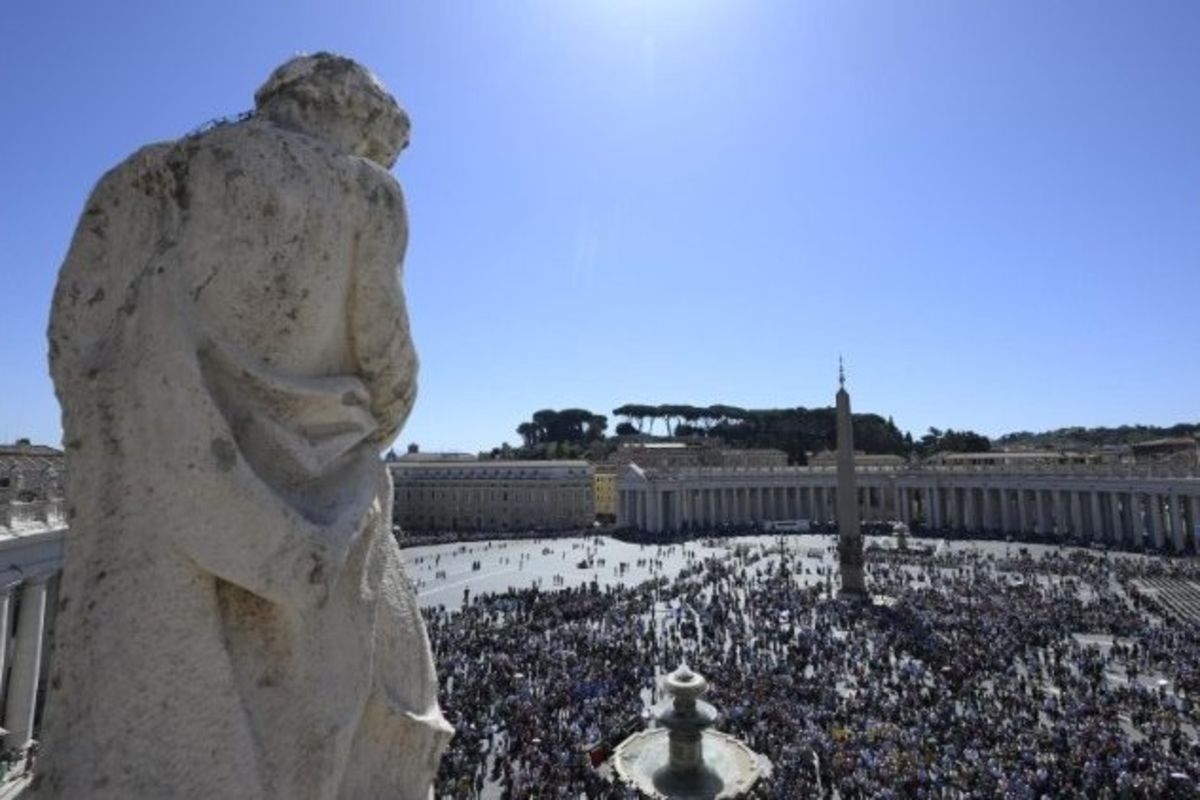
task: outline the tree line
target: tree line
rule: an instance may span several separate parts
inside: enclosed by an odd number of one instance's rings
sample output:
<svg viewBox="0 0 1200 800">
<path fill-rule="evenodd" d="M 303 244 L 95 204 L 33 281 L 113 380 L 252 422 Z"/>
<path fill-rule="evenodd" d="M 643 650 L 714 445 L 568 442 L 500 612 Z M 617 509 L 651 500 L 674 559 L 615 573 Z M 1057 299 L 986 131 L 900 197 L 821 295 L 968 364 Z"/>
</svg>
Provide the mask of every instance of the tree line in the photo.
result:
<svg viewBox="0 0 1200 800">
<path fill-rule="evenodd" d="M 775 448 L 787 454 L 790 463 L 807 464 L 808 454 L 836 448 L 836 410 L 831 407 L 810 409 L 804 408 L 749 409 L 723 404 L 700 406 L 681 404 L 625 404 L 613 410 L 612 415 L 621 419 L 612 436 L 607 435 L 609 417 L 583 408 L 541 409 L 515 428 L 522 441 L 517 449 L 505 445 L 492 449 L 491 457 L 534 459 L 575 458 L 600 459 L 617 447 L 620 439 L 631 437 L 695 439 L 712 439 L 734 448 Z M 917 442 L 909 433 L 901 432 L 890 417 L 867 413 L 853 415 L 855 449 L 871 454 L 893 454 L 903 456 L 922 456 L 941 450 L 977 451 L 991 446 L 986 438 L 974 432 L 932 429 Z"/>
<path fill-rule="evenodd" d="M 786 453 L 791 464 L 806 464 L 807 454 L 836 449 L 836 413 L 833 407 L 752 409 L 723 404 L 708 405 L 627 403 L 612 410 L 612 416 L 619 419 L 612 436 L 608 435 L 609 416 L 578 408 L 539 410 L 515 428 L 523 443 L 515 449 L 506 445 L 491 450 L 491 457 L 544 459 L 551 458 L 602 458 L 616 447 L 621 439 L 636 436 L 712 439 L 737 448 L 776 448 Z M 975 431 L 931 428 L 918 439 L 898 429 L 891 417 L 869 413 L 853 415 L 855 449 L 870 454 L 891 454 L 920 459 L 939 452 L 988 452 L 994 443 Z M 999 437 L 995 442 L 1000 448 L 1087 449 L 1104 446 L 1125 445 L 1158 438 L 1200 436 L 1200 424 L 1182 423 L 1172 426 L 1071 427 L 1040 433 L 1021 431 Z"/>
<path fill-rule="evenodd" d="M 1016 446 L 1058 450 L 1083 450 L 1101 447 L 1130 445 L 1161 438 L 1200 437 L 1200 423 L 1179 423 L 1168 427 L 1141 425 L 1124 425 L 1116 427 L 1068 427 L 1037 433 L 1026 431 L 1013 432 L 1000 437 L 997 441 L 1003 448 Z"/>
<path fill-rule="evenodd" d="M 723 404 L 696 406 L 681 404 L 625 404 L 613 410 L 613 415 L 625 419 L 616 428 L 617 435 L 652 434 L 661 420 L 664 434 L 679 437 L 716 438 L 733 448 L 775 448 L 786 453 L 791 464 L 807 464 L 807 453 L 836 449 L 836 410 L 831 407 L 810 409 L 802 407 L 790 408 L 749 409 Z M 855 448 L 866 453 L 908 455 L 912 449 L 912 438 L 899 430 L 892 419 L 870 413 L 853 415 Z"/>
</svg>

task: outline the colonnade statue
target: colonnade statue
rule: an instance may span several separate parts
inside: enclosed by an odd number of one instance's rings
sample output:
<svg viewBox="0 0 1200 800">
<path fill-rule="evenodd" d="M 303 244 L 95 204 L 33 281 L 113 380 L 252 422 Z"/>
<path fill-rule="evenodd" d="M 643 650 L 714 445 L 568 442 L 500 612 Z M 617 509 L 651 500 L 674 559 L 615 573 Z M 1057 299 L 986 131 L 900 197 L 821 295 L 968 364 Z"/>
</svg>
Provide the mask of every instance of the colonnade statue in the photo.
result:
<svg viewBox="0 0 1200 800">
<path fill-rule="evenodd" d="M 378 455 L 400 430 L 414 401 L 417 364 L 398 275 L 408 237 L 402 190 L 388 172 L 408 138 L 408 117 L 369 71 L 347 59 L 323 53 L 287 61 L 257 93 L 254 113 L 174 142 L 147 146 L 104 176 L 87 201 L 56 288 L 50 325 L 51 370 L 64 414 L 70 520 L 36 796 L 59 798 L 426 798 L 450 729 L 440 711 L 428 638 L 391 529 L 392 483 Z"/>
</svg>

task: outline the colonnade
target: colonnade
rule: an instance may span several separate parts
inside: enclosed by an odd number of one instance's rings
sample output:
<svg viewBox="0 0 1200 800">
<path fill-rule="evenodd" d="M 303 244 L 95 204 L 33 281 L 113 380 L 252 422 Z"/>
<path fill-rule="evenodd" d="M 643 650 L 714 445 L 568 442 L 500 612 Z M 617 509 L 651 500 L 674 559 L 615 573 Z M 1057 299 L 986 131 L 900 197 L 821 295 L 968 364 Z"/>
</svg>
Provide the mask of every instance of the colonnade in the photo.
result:
<svg viewBox="0 0 1200 800">
<path fill-rule="evenodd" d="M 1200 477 L 1149 478 L 1046 473 L 989 475 L 981 470 L 961 473 L 901 469 L 891 471 L 859 470 L 857 474 L 860 513 L 863 521 L 899 521 L 932 529 L 999 534 L 1035 534 L 1048 539 L 1091 541 L 1129 548 L 1151 547 L 1179 552 L 1200 552 Z M 827 470 L 793 467 L 753 469 L 698 468 L 671 470 L 625 470 L 618 479 L 618 523 L 650 532 L 795 519 L 832 522 L 836 514 L 836 474 Z"/>
<path fill-rule="evenodd" d="M 0 589 L 0 655 L 7 668 L 0 673 L 0 694 L 4 699 L 3 726 L 7 732 L 4 738 L 4 749 L 24 751 L 34 738 L 34 730 L 47 641 L 47 602 L 52 574 L 43 574 L 8 583 Z"/>
<path fill-rule="evenodd" d="M 49 667 L 49 650 L 55 617 L 62 562 L 62 544 L 65 528 L 55 528 L 24 532 L 0 540 L 0 718 L 4 730 L 2 750 L 23 753 L 35 741 Z"/>
</svg>

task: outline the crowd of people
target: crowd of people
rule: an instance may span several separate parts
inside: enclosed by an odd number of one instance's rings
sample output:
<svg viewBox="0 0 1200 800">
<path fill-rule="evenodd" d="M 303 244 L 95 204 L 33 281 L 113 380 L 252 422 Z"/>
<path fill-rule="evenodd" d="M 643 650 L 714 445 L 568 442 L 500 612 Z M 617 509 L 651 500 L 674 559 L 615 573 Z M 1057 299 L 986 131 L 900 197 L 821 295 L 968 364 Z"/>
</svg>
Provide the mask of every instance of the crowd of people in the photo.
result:
<svg viewBox="0 0 1200 800">
<path fill-rule="evenodd" d="M 458 610 L 426 610 L 442 683 L 442 704 L 457 732 L 443 760 L 437 791 L 441 798 L 472 798 L 483 792 L 507 800 L 542 798 L 633 798 L 632 790 L 611 781 L 604 760 L 623 737 L 645 727 L 663 675 L 683 661 L 710 679 L 710 701 L 723 713 L 718 725 L 770 760 L 771 770 L 754 791 L 761 798 L 1194 798 L 1199 774 L 1200 622 L 1174 618 L 1135 588 L 1148 575 L 1200 581 L 1197 562 L 1077 551 L 1009 555 L 943 547 L 933 555 L 880 550 L 868 553 L 868 582 L 877 603 L 862 605 L 838 599 L 832 549 L 816 554 L 765 542 L 745 546 L 732 539 L 721 557 L 701 559 L 688 544 L 645 547 L 645 559 L 661 573 L 640 585 L 517 590 L 475 597 Z M 683 555 L 687 566 L 670 578 L 660 570 Z"/>
<path fill-rule="evenodd" d="M 415 530 L 401 529 L 399 525 L 394 525 L 393 532 L 401 548 L 468 542 L 486 542 L 497 539 L 513 540 L 552 539 L 565 539 L 586 536 L 594 534 L 594 528 L 575 528 L 551 530 L 532 529 L 524 530 Z"/>
</svg>

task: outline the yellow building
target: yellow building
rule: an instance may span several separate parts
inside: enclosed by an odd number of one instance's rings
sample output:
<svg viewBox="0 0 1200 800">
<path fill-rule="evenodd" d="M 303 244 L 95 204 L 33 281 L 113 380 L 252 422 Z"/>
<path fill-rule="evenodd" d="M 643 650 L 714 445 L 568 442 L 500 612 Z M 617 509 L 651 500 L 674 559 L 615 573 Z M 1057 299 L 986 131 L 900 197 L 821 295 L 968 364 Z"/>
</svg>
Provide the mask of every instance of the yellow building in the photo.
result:
<svg viewBox="0 0 1200 800">
<path fill-rule="evenodd" d="M 595 513 L 596 519 L 601 522 L 615 523 L 617 511 L 617 475 L 618 467 L 614 464 L 598 464 L 594 466 L 593 478 Z"/>
<path fill-rule="evenodd" d="M 409 533 L 440 531 L 505 531 L 566 530 L 590 528 L 595 520 L 594 491 L 591 465 L 583 461 L 515 461 L 479 460 L 440 454 L 412 454 L 387 463 L 393 477 L 395 498 L 394 521 Z"/>
</svg>

